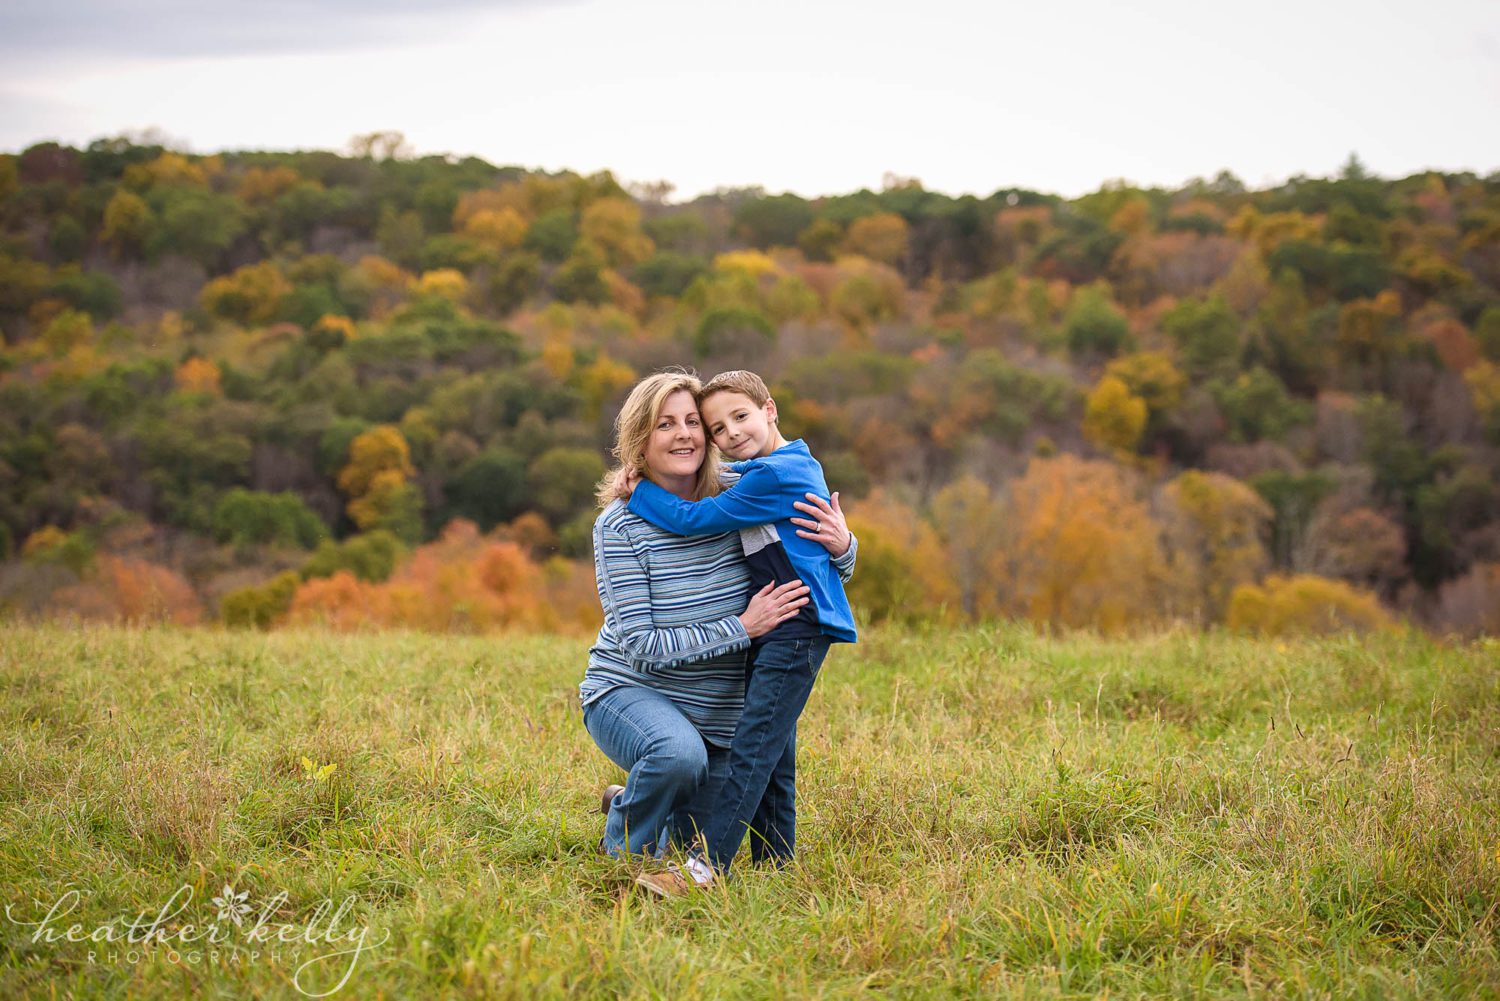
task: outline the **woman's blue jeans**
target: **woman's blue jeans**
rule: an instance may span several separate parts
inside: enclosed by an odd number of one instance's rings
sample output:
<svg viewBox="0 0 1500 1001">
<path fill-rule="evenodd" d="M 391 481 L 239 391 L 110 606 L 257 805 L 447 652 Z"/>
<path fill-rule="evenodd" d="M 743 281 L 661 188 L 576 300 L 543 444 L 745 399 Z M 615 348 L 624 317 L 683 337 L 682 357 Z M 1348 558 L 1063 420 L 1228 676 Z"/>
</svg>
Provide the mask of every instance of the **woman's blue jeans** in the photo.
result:
<svg viewBox="0 0 1500 1001">
<path fill-rule="evenodd" d="M 672 842 L 685 847 L 707 825 L 709 812 L 728 771 L 729 751 L 707 743 L 699 732 L 670 699 L 651 688 L 626 685 L 609 690 L 583 707 L 583 724 L 602 751 L 628 774 L 624 790 L 613 799 L 606 823 L 604 847 L 609 854 L 644 853 L 661 857 Z"/>
</svg>

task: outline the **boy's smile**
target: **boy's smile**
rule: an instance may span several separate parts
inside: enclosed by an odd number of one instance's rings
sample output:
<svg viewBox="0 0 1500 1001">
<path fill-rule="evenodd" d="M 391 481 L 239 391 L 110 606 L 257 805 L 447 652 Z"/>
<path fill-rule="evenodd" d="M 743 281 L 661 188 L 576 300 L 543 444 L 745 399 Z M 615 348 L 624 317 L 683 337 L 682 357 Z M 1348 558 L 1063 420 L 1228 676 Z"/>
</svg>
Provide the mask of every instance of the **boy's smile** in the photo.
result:
<svg viewBox="0 0 1500 1001">
<path fill-rule="evenodd" d="M 706 426 L 714 443 L 729 460 L 738 461 L 767 456 L 786 443 L 778 428 L 775 400 L 767 400 L 764 406 L 759 406 L 743 393 L 725 390 L 714 393 L 702 401 L 701 408 Z"/>
</svg>

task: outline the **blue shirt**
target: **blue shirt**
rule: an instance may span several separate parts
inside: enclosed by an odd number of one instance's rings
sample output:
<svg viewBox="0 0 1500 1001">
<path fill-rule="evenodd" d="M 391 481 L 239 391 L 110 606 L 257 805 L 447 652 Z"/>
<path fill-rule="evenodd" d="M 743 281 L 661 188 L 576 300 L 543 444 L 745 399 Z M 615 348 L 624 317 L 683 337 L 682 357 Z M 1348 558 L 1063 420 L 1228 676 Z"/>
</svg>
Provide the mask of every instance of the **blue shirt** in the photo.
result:
<svg viewBox="0 0 1500 1001">
<path fill-rule="evenodd" d="M 669 531 L 688 536 L 706 535 L 773 524 L 794 573 L 810 590 L 809 596 L 820 630 L 835 641 L 855 642 L 858 634 L 843 586 L 844 576 L 820 543 L 798 536 L 789 519 L 800 514 L 792 505 L 810 492 L 826 499 L 830 494 L 820 465 L 811 455 L 805 443 L 798 438 L 766 456 L 731 465 L 740 475 L 739 481 L 723 494 L 695 502 L 684 501 L 646 479 L 634 489 L 628 510 Z M 855 543 L 851 540 L 851 549 L 839 562 L 851 566 Z"/>
</svg>

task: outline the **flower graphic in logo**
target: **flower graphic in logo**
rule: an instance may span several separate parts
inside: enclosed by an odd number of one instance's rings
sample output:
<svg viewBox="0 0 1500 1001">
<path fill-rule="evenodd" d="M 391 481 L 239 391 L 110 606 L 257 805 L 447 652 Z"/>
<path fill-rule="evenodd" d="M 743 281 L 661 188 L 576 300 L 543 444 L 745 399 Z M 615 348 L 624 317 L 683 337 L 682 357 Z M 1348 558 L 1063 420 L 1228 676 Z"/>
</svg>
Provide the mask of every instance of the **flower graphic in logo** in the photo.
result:
<svg viewBox="0 0 1500 1001">
<path fill-rule="evenodd" d="M 248 890 L 236 894 L 231 886 L 226 882 L 220 896 L 212 897 L 212 903 L 219 908 L 217 917 L 219 921 L 231 921 L 237 925 L 242 925 L 242 916 L 249 913 L 252 908 L 246 903 L 248 896 Z"/>
</svg>

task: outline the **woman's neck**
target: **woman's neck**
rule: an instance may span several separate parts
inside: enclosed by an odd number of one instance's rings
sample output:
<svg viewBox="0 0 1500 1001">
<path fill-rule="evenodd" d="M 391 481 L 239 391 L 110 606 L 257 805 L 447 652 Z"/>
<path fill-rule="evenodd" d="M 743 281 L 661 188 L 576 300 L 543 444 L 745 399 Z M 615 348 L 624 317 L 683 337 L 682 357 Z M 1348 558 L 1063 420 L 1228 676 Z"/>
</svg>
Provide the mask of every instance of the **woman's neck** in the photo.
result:
<svg viewBox="0 0 1500 1001">
<path fill-rule="evenodd" d="M 693 475 L 682 476 L 661 474 L 653 470 L 648 470 L 648 476 L 654 483 L 683 500 L 690 501 L 696 500 L 697 476 Z"/>
</svg>

